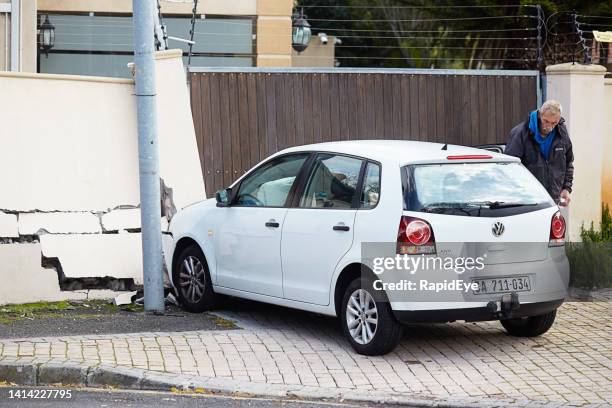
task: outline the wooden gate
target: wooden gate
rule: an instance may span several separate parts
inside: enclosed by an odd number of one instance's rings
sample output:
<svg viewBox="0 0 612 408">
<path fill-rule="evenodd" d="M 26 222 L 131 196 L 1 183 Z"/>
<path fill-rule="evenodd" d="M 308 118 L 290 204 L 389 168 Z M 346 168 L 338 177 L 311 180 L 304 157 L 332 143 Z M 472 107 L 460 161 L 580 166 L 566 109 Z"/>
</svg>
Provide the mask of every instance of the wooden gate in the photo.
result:
<svg viewBox="0 0 612 408">
<path fill-rule="evenodd" d="M 200 157 L 208 194 L 228 185 L 258 162 L 275 152 L 291 146 L 329 141 L 360 139 L 399 139 L 429 141 L 465 145 L 504 143 L 511 128 L 527 118 L 528 112 L 537 108 L 538 71 L 413 70 L 346 69 L 324 70 L 286 69 L 213 69 L 190 71 L 191 101 Z"/>
</svg>

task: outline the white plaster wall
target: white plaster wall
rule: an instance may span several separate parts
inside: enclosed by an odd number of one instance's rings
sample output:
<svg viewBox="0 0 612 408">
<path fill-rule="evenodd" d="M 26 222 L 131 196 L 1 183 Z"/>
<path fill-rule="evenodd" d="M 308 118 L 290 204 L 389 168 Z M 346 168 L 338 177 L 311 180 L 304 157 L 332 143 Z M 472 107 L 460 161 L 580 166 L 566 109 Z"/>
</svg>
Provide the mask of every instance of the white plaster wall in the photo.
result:
<svg viewBox="0 0 612 408">
<path fill-rule="evenodd" d="M 568 231 L 570 240 L 579 240 L 580 229 L 581 225 L 589 226 L 592 221 L 597 227 L 601 219 L 601 190 L 602 180 L 603 146 L 605 127 L 602 119 L 605 115 L 604 100 L 604 89 L 603 85 L 605 68 L 597 65 L 584 66 L 569 63 L 547 67 L 547 99 L 558 99 L 563 107 L 563 116 L 566 120 L 568 129 L 573 145 L 575 171 L 572 195 L 572 201 L 569 207 Z"/>
<path fill-rule="evenodd" d="M 141 228 L 140 209 L 118 209 L 106 214 L 102 215 L 102 224 L 105 230 L 109 231 Z"/>
<path fill-rule="evenodd" d="M 39 233 L 40 229 L 49 233 L 102 233 L 100 221 L 97 215 L 88 212 L 70 213 L 59 213 L 23 213 L 19 215 L 19 235 L 33 235 Z"/>
<path fill-rule="evenodd" d="M 158 130 L 160 154 L 160 173 L 164 179 L 165 185 L 173 189 L 173 197 L 176 208 L 180 209 L 188 205 L 201 200 L 206 197 L 202 172 L 198 152 L 195 130 L 191 113 L 190 100 L 184 68 L 182 63 L 180 50 L 171 50 L 157 53 L 156 68 L 156 78 L 158 117 Z"/>
<path fill-rule="evenodd" d="M 603 165 L 602 176 L 602 201 L 608 204 L 612 210 L 612 79 L 606 79 L 604 87 L 605 109 L 602 119 L 604 122 L 604 130 L 603 134 L 604 140 Z"/>
<path fill-rule="evenodd" d="M 132 278 L 138 283 L 142 284 L 141 248 L 141 233 L 121 233 L 119 234 L 83 235 L 56 235 L 46 234 L 40 236 L 40 243 L 44 257 L 56 257 L 60 260 L 64 274 L 69 278 L 97 277 Z"/>
<path fill-rule="evenodd" d="M 138 156 L 136 110 L 133 80 L 41 74 L 20 74 L 0 72 L 0 120 L 4 128 L 0 134 L 0 161 L 6 169 L 16 169 L 0 173 L 0 184 L 3 189 L 0 199 L 0 209 L 16 212 L 20 215 L 0 213 L 0 238 L 35 234 L 44 229 L 39 245 L 20 247 L 12 244 L 0 245 L 0 273 L 18 273 L 22 275 L 9 298 L 0 291 L 0 304 L 33 301 L 31 292 L 37 293 L 41 285 L 48 288 L 46 300 L 50 300 L 59 289 L 57 273 L 51 269 L 41 280 L 41 255 L 58 258 L 66 276 L 74 278 L 97 277 L 131 278 L 142 284 L 141 233 L 104 234 L 100 223 L 99 212 L 108 229 L 140 228 L 140 209 L 122 209 L 118 207 L 139 205 Z M 160 176 L 172 191 L 177 209 L 205 198 L 205 190 L 191 113 L 186 78 L 179 51 L 159 52 L 156 59 L 158 116 L 158 132 L 160 151 Z M 60 292 L 59 298 L 75 298 L 77 292 Z M 162 217 L 161 228 L 166 231 L 169 223 Z"/>
<path fill-rule="evenodd" d="M 139 201 L 136 124 L 136 110 L 132 81 L 97 80 L 85 77 L 71 77 L 59 75 L 20 75 L 0 73 L 0 109 L 3 129 L 0 133 L 0 161 L 5 169 L 19 169 L 13 172 L 0 172 L 0 184 L 4 188 L 0 198 L 0 208 L 19 211 L 103 211 L 121 205 L 137 205 Z"/>
<path fill-rule="evenodd" d="M 7 214 L 3 212 L 0 212 L 0 237 L 10 238 L 14 238 L 19 236 L 17 220 L 17 216 L 14 214 Z"/>
<path fill-rule="evenodd" d="M 109 290 L 92 290 L 60 291 L 56 270 L 42 268 L 40 262 L 41 246 L 39 242 L 30 244 L 12 244 L 0 245 L 0 257 L 3 261 L 0 265 L 0 305 L 11 304 L 31 303 L 43 301 L 77 300 L 108 299 L 123 293 Z"/>
<path fill-rule="evenodd" d="M 2 262 L 0 266 L 0 304 L 63 300 L 67 298 L 60 291 L 57 273 L 51 269 L 45 269 L 40 266 L 41 252 L 40 244 L 35 244 L 16 244 L 0 245 L 0 258 Z"/>
</svg>

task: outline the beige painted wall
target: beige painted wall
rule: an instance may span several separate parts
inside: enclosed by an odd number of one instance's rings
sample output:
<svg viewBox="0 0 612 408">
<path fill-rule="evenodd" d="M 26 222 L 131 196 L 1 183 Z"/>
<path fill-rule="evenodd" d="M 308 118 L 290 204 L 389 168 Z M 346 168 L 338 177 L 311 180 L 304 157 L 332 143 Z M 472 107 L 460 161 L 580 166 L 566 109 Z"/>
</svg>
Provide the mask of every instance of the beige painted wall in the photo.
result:
<svg viewBox="0 0 612 408">
<path fill-rule="evenodd" d="M 291 41 L 292 21 L 290 16 L 258 16 L 257 21 L 257 66 L 280 66 L 287 67 L 291 66 L 291 51 L 292 53 Z"/>
<path fill-rule="evenodd" d="M 68 12 L 97 12 L 120 13 L 132 13 L 132 0 L 38 0 L 38 11 Z M 257 12 L 257 0 L 199 0 L 198 5 L 197 14 L 242 15 L 255 15 Z M 192 14 L 193 2 L 181 2 L 161 0 L 162 13 L 173 14 Z"/>
<path fill-rule="evenodd" d="M 286 16 L 291 16 L 294 0 L 199 0 L 197 14 L 235 15 Z M 93 12 L 132 13 L 132 0 L 37 0 L 38 11 L 69 12 Z M 161 0 L 162 13 L 175 14 L 192 14 L 193 3 Z"/>
<path fill-rule="evenodd" d="M 36 72 L 37 54 L 37 31 L 36 8 L 36 4 L 35 0 L 21 0 L 21 40 L 20 44 L 21 68 L 21 72 Z"/>
<path fill-rule="evenodd" d="M 605 108 L 605 112 L 601 119 L 604 121 L 604 130 L 603 134 L 604 140 L 603 166 L 602 183 L 602 201 L 608 204 L 612 210 L 612 79 L 606 79 L 604 87 Z"/>
<path fill-rule="evenodd" d="M 278 66 L 287 67 L 292 65 L 291 52 L 291 17 L 294 0 L 201 0 L 198 4 L 197 14 L 248 16 L 257 16 L 256 66 Z M 36 12 L 77 12 L 132 13 L 132 0 L 22 0 L 22 10 L 23 28 L 22 37 L 22 72 L 36 72 L 37 49 L 36 42 Z M 191 2 L 162 1 L 161 5 L 163 14 L 176 14 L 191 15 L 193 6 Z M 0 56 L 0 68 L 4 67 L 3 56 Z M 0 30 L 4 28 L 0 17 Z M 4 36 L 0 31 L 0 40 Z"/>
<path fill-rule="evenodd" d="M 293 0 L 203 0 L 198 3 L 198 14 L 241 15 L 257 16 L 256 66 L 275 66 L 287 67 L 292 65 L 291 54 L 291 32 Z M 131 13 L 132 9 L 131 0 L 38 0 L 38 11 L 67 12 L 98 12 Z M 187 15 L 192 13 L 192 3 L 180 3 L 161 0 L 162 13 L 169 14 L 183 14 Z"/>
<path fill-rule="evenodd" d="M 292 54 L 292 67 L 320 67 L 333 68 L 335 63 L 335 36 L 328 36 L 328 41 L 326 45 L 322 43 L 318 35 L 312 37 L 309 45 L 303 52 L 299 53 L 293 49 Z"/>
<path fill-rule="evenodd" d="M 580 228 L 583 224 L 587 226 L 592 222 L 598 227 L 601 217 L 603 148 L 604 144 L 605 126 L 602 118 L 609 116 L 604 107 L 604 80 L 605 68 L 597 65 L 585 65 L 566 63 L 547 67 L 547 98 L 559 100 L 563 107 L 563 113 L 573 145 L 575 174 L 572 195 L 572 201 L 569 207 L 569 217 L 568 224 L 569 236 L 571 240 L 579 240 Z"/>
</svg>

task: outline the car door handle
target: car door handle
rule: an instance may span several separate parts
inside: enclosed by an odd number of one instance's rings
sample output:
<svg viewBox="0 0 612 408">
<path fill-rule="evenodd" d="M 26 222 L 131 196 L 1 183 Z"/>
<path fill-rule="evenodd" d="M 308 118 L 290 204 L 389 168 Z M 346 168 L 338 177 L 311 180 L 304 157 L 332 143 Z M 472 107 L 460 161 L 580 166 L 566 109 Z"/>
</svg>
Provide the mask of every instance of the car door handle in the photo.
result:
<svg viewBox="0 0 612 408">
<path fill-rule="evenodd" d="M 281 225 L 279 223 L 274 220 L 270 220 L 264 224 L 266 225 L 264 226 L 269 227 L 277 228 Z"/>
<path fill-rule="evenodd" d="M 333 230 L 336 231 L 349 231 L 350 229 L 350 227 L 345 225 L 335 225 L 334 227 L 333 225 Z"/>
</svg>

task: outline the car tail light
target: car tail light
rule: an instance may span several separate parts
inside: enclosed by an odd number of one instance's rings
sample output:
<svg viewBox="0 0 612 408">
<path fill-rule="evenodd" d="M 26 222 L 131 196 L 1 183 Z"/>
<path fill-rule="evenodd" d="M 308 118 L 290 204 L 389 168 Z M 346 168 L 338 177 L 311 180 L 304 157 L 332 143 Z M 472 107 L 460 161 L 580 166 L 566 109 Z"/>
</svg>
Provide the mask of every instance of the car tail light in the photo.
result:
<svg viewBox="0 0 612 408">
<path fill-rule="evenodd" d="M 564 218 L 561 213 L 557 211 L 552 218 L 551 223 L 550 233 L 549 246 L 560 246 L 564 245 L 565 241 L 566 223 Z"/>
<path fill-rule="evenodd" d="M 418 218 L 406 216 L 402 216 L 398 230 L 397 241 L 397 254 L 436 254 L 435 239 L 434 234 L 430 224 L 426 221 Z"/>
</svg>

